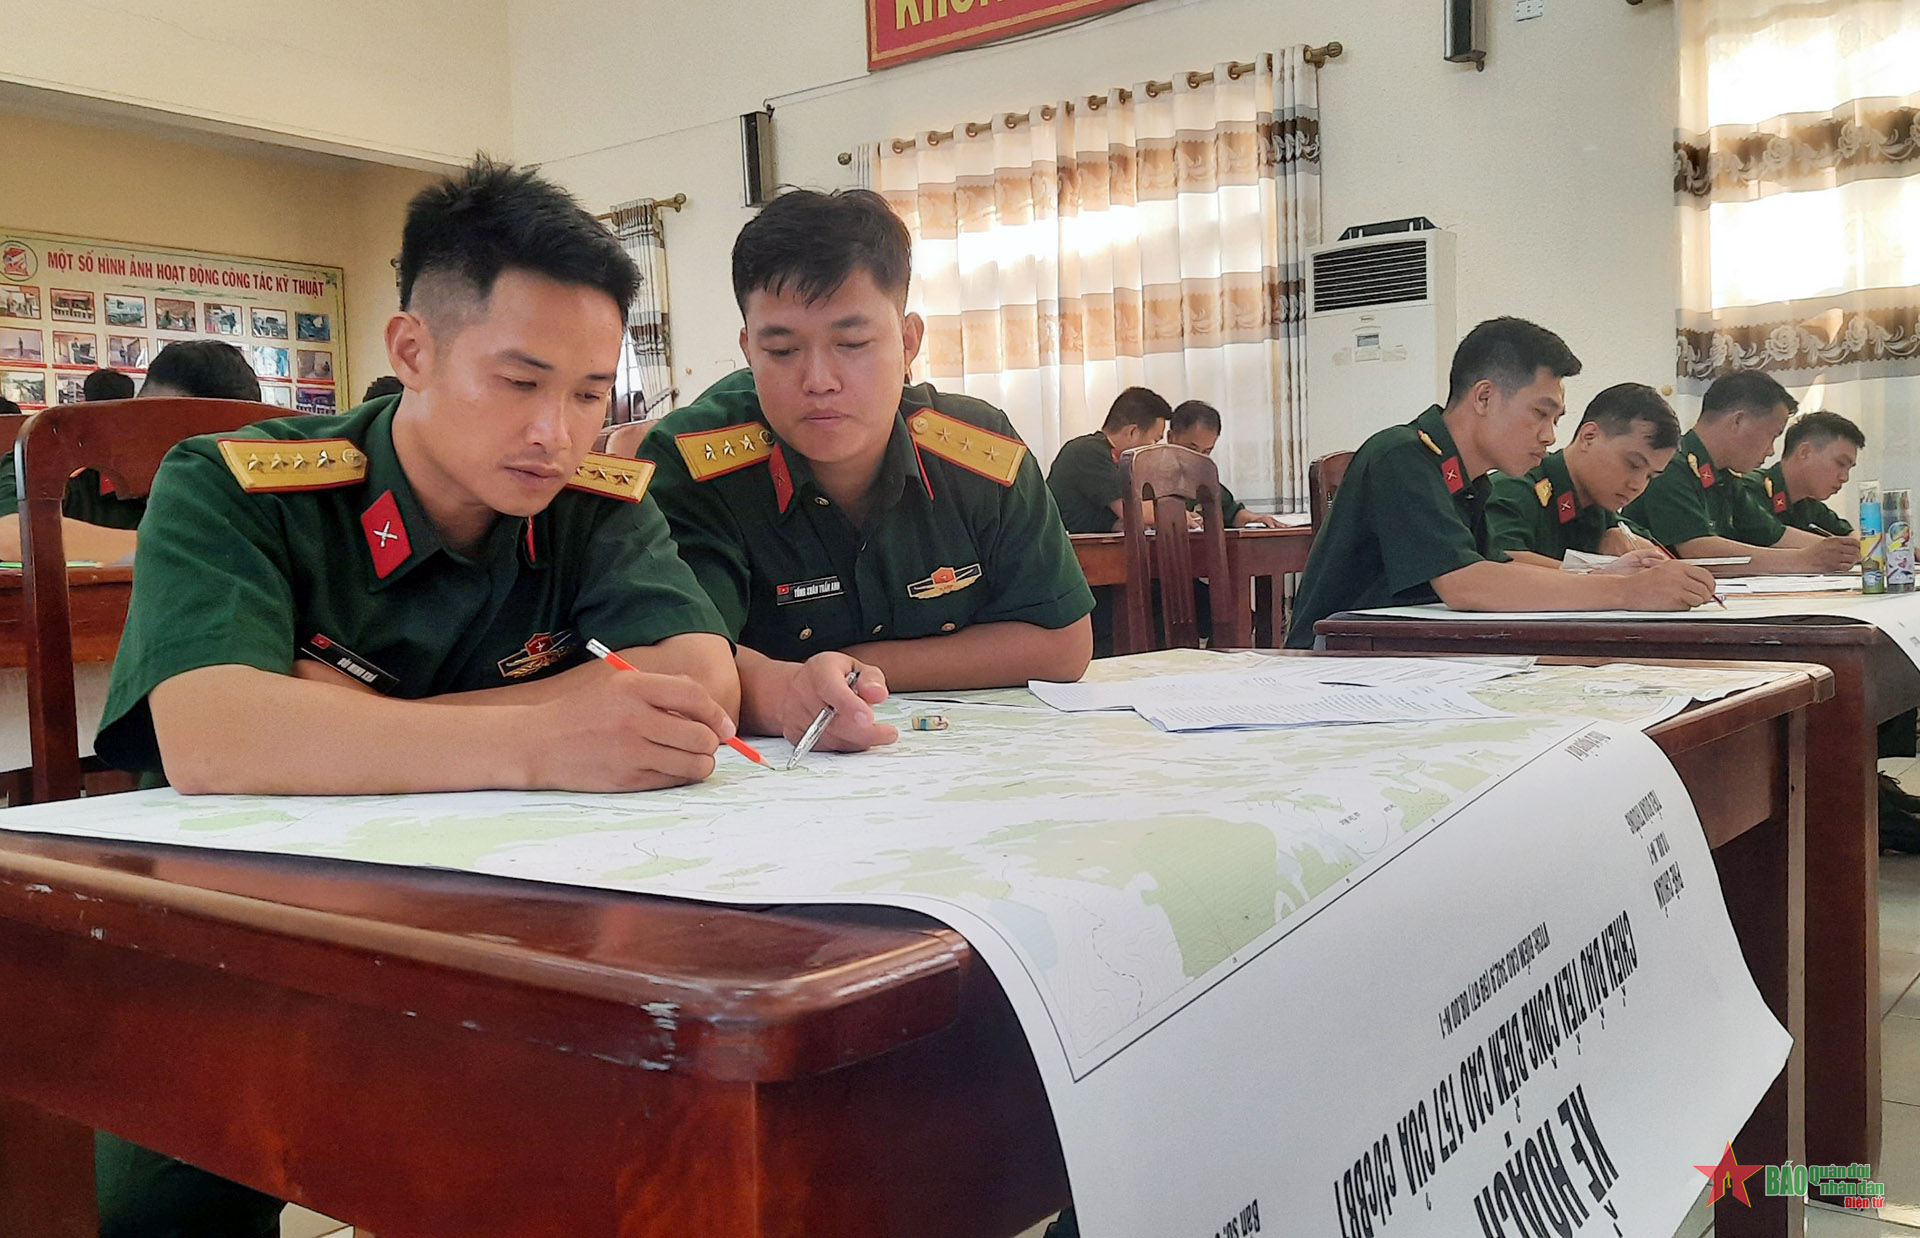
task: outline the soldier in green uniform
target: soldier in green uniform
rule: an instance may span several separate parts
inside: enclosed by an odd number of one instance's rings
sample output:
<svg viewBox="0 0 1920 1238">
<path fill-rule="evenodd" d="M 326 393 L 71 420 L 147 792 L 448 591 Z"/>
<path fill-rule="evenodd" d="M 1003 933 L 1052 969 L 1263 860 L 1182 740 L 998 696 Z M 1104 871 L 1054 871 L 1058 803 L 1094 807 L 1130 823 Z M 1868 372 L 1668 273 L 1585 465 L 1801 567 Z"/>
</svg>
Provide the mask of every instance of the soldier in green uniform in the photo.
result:
<svg viewBox="0 0 1920 1238">
<path fill-rule="evenodd" d="M 1167 428 L 1167 442 L 1194 450 L 1210 457 L 1221 435 L 1223 426 L 1220 414 L 1212 405 L 1200 400 L 1187 400 L 1173 409 Z M 1277 516 L 1251 511 L 1242 505 L 1223 482 L 1219 487 L 1223 516 L 1229 527 L 1253 527 L 1274 528 L 1285 527 Z"/>
<path fill-rule="evenodd" d="M 1756 469 L 1769 455 L 1797 402 L 1774 378 L 1754 370 L 1716 379 L 1704 395 L 1700 415 L 1668 466 L 1626 510 L 1625 515 L 1682 558 L 1747 557 L 1751 562 L 1728 570 L 1739 574 L 1845 572 L 1858 560 L 1858 542 L 1821 536 L 1784 525 L 1762 502 L 1755 486 L 1737 475 Z"/>
<path fill-rule="evenodd" d="M 589 455 L 620 358 L 624 317 L 638 275 L 617 242 L 565 193 L 526 172 L 485 161 L 422 192 L 410 205 L 399 264 L 401 308 L 386 327 L 389 358 L 406 391 L 337 416 L 289 418 L 179 444 L 160 467 L 141 534 L 139 569 L 96 750 L 123 768 L 163 773 L 181 791 L 333 794 L 496 788 L 645 789 L 705 778 L 721 737 L 731 735 L 739 681 L 719 617 L 673 549 L 635 462 Z M 104 1236 L 263 1237 L 275 1233 L 279 1202 L 103 1134 L 95 1157 Z M 589 637 L 621 650 L 643 673 L 621 672 L 584 652 Z"/>
<path fill-rule="evenodd" d="M 1109 533 L 1118 529 L 1122 511 L 1122 485 L 1118 459 L 1123 451 L 1161 441 L 1172 411 L 1166 399 L 1145 387 L 1129 387 L 1115 398 L 1101 429 L 1069 440 L 1057 453 L 1046 479 L 1067 530 L 1072 533 Z"/>
<path fill-rule="evenodd" d="M 1462 340 L 1452 360 L 1447 405 L 1430 407 L 1410 424 L 1388 428 L 1370 437 L 1356 453 L 1309 555 L 1287 640 L 1289 647 L 1312 647 L 1316 622 L 1341 611 L 1438 601 L 1458 610 L 1508 611 L 1606 609 L 1685 610 L 1711 599 L 1714 587 L 1706 571 L 1665 560 L 1626 574 L 1575 574 L 1511 560 L 1488 541 L 1485 509 L 1491 468 L 1523 475 L 1547 456 L 1564 406 L 1564 378 L 1579 373 L 1580 362 L 1557 335 L 1524 319 L 1502 318 L 1481 323 Z"/>
<path fill-rule="evenodd" d="M 1759 487 L 1761 503 L 1786 526 L 1822 536 L 1855 536 L 1854 526 L 1824 503 L 1845 485 L 1866 443 L 1865 435 L 1854 422 L 1836 413 L 1815 410 L 1796 417 L 1786 428 L 1779 460 L 1747 477 Z"/>
<path fill-rule="evenodd" d="M 693 403 L 664 417 L 642 442 L 640 456 L 655 467 L 653 489 L 681 551 L 738 642 L 742 730 L 795 738 L 827 704 L 838 711 L 822 745 L 856 751 L 896 738 L 871 711 L 889 690 L 977 688 L 1079 678 L 1088 662 L 1091 596 L 1037 466 L 1004 414 L 981 401 L 901 381 L 922 340 L 924 322 L 904 309 L 911 263 L 909 233 L 877 194 L 856 190 L 827 194 L 795 190 L 777 197 L 743 228 L 732 251 L 733 286 L 744 320 L 740 344 L 751 368 L 722 380 Z"/>
<path fill-rule="evenodd" d="M 1521 476 L 1494 475 L 1487 513 L 1490 545 L 1518 561 L 1559 568 L 1568 550 L 1619 556 L 1607 570 L 1633 570 L 1648 554 L 1660 559 L 1665 555 L 1621 520 L 1617 512 L 1644 490 L 1650 478 L 1665 468 L 1679 443 L 1680 427 L 1673 409 L 1652 387 L 1628 382 L 1604 390 L 1589 403 L 1567 449 L 1550 453 L 1535 469 Z"/>
<path fill-rule="evenodd" d="M 138 398 L 178 397 L 259 401 L 262 393 L 257 378 L 238 349 L 219 340 L 174 341 L 161 349 L 151 364 Z M 136 547 L 134 531 L 146 509 L 146 500 L 119 498 L 95 469 L 77 473 L 69 482 L 63 504 L 63 543 L 69 560 L 129 561 Z M 15 458 L 11 451 L 0 457 L 0 559 L 16 561 L 20 558 L 19 505 Z M 124 380 L 131 395 L 131 380 L 115 370 L 97 370 L 88 376 L 89 389 L 118 390 L 109 383 L 93 381 L 103 375 Z M 88 403 L 122 397 L 90 397 Z"/>
</svg>

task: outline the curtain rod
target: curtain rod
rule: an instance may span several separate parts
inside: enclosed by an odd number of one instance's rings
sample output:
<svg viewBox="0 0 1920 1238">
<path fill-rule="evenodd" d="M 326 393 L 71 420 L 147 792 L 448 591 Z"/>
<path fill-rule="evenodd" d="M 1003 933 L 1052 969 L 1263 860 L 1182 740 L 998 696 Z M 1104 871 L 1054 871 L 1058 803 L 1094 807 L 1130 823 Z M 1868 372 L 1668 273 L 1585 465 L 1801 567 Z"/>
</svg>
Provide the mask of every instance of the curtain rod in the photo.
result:
<svg viewBox="0 0 1920 1238">
<path fill-rule="evenodd" d="M 641 202 L 650 201 L 656 206 L 673 210 L 678 213 L 688 202 L 687 194 L 677 193 L 670 198 L 646 200 L 636 200 Z M 594 215 L 595 220 L 605 221 L 610 220 L 617 214 L 617 209 Z"/>
<path fill-rule="evenodd" d="M 945 132 L 935 131 L 912 138 L 894 138 L 889 145 L 895 154 L 903 153 L 923 140 L 931 147 L 960 136 L 971 138 L 992 130 L 996 120 L 970 123 Z M 1336 41 L 1323 46 L 1306 48 L 1305 61 L 1317 68 L 1343 55 L 1344 46 Z M 1005 113 L 996 119 L 1010 131 L 1029 121 L 1025 113 Z M 1215 79 L 1215 73 L 1194 71 L 1185 75 L 1188 87 L 1194 89 Z M 1259 67 L 1257 63 L 1231 62 L 1228 67 L 1229 79 L 1235 80 Z M 1174 89 L 1174 81 L 1148 81 L 1145 88 L 1150 99 Z M 1084 100 L 1089 110 L 1097 110 L 1107 103 L 1107 95 L 1090 95 Z M 852 164 L 853 153 L 844 151 L 838 154 L 837 161 L 842 167 Z M 1042 120 L 1051 121 L 1057 112 L 1049 104 L 1041 109 Z M 1121 102 L 1130 102 L 1133 94 L 1128 88 L 1118 91 Z M 1070 113 L 1075 107 L 1069 101 L 1066 105 Z"/>
</svg>

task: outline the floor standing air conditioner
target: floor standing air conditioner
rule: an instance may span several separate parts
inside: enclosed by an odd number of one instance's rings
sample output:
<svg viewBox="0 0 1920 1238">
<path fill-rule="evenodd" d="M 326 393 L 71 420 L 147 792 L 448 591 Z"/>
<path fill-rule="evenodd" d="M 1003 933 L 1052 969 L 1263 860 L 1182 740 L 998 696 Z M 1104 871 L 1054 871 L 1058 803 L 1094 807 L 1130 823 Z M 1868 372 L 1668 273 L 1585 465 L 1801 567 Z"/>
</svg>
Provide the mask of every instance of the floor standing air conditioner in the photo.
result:
<svg viewBox="0 0 1920 1238">
<path fill-rule="evenodd" d="M 1308 368 L 1308 446 L 1312 457 L 1355 448 L 1383 427 L 1408 422 L 1429 405 L 1444 402 L 1448 368 L 1457 339 L 1455 315 L 1455 235 L 1435 228 L 1345 240 L 1309 250 L 1306 337 Z"/>
</svg>

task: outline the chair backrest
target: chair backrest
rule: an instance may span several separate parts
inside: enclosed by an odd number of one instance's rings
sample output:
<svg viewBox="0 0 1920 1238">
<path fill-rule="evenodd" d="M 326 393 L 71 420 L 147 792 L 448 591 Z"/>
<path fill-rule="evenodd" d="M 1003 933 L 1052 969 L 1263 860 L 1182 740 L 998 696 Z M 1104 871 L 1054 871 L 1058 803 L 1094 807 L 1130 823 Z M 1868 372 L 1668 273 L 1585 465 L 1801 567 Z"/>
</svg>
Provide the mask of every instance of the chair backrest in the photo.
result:
<svg viewBox="0 0 1920 1238">
<path fill-rule="evenodd" d="M 0 415 L 0 451 L 10 452 L 29 418 L 28 414 L 13 414 L 9 415 Z"/>
<path fill-rule="evenodd" d="M 286 415 L 286 409 L 243 401 L 157 398 L 59 406 L 34 415 L 18 439 L 16 457 L 21 510 L 30 749 L 33 762 L 33 796 L 36 801 L 76 798 L 82 789 L 75 710 L 73 655 L 62 511 L 68 480 L 77 470 L 95 468 L 121 498 L 146 498 L 162 458 L 179 440 L 199 434 L 228 432 L 260 420 Z"/>
<path fill-rule="evenodd" d="M 597 450 L 616 456 L 635 458 L 641 441 L 658 421 L 654 419 L 626 423 L 611 428 L 603 437 L 603 443 Z"/>
<path fill-rule="evenodd" d="M 1318 529 L 1324 526 L 1326 515 L 1355 453 L 1350 450 L 1328 454 L 1312 461 L 1309 471 L 1309 507 L 1312 527 Z"/>
<path fill-rule="evenodd" d="M 1187 448 L 1163 443 L 1128 450 L 1119 457 L 1123 484 L 1122 523 L 1127 560 L 1128 637 L 1116 651 L 1129 654 L 1156 647 L 1199 647 L 1200 633 L 1195 602 L 1196 585 L 1208 588 L 1216 645 L 1243 647 L 1251 645 L 1251 613 L 1242 596 L 1243 584 L 1229 573 L 1217 466 L 1210 457 Z M 1165 641 L 1155 642 L 1152 583 L 1159 580 Z M 1196 538 L 1188 535 L 1188 509 L 1197 503 L 1205 528 Z M 1141 504 L 1151 504 L 1153 534 L 1149 539 Z"/>
</svg>

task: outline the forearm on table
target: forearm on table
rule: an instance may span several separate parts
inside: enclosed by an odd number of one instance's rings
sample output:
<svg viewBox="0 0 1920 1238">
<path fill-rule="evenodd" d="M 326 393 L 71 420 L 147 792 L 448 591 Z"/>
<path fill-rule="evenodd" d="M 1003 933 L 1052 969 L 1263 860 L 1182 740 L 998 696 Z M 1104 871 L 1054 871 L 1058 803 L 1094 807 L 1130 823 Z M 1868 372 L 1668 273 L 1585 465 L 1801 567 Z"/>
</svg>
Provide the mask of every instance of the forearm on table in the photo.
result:
<svg viewBox="0 0 1920 1238">
<path fill-rule="evenodd" d="M 1806 571 L 1805 563 L 1787 547 L 1763 547 L 1716 536 L 1693 538 L 1673 547 L 1682 559 L 1741 557 L 1750 558 L 1750 563 L 1735 565 L 1722 565 L 1709 568 L 1715 575 L 1747 575 L 1773 572 L 1798 573 Z"/>
<path fill-rule="evenodd" d="M 981 624 L 946 635 L 864 644 L 846 648 L 845 653 L 881 668 L 892 691 L 957 690 L 1025 685 L 1030 680 L 1078 681 L 1092 657 L 1091 622 L 1084 617 L 1065 627 L 1054 630 L 1019 621 Z"/>
<path fill-rule="evenodd" d="M 1623 604 L 1623 591 L 1619 577 L 1586 573 L 1573 573 L 1518 561 L 1502 563 L 1482 561 L 1445 574 L 1430 582 L 1442 601 L 1453 610 L 1507 612 L 1615 609 Z"/>
<path fill-rule="evenodd" d="M 740 682 L 726 638 L 706 633 L 690 633 L 669 637 L 651 646 L 639 646 L 613 651 L 638 670 L 651 673 L 684 676 L 700 684 L 729 715 L 738 719 L 740 707 Z M 541 704 L 578 690 L 590 677 L 624 672 L 597 658 L 561 673 L 527 682 L 434 697 L 435 703 L 479 706 Z"/>
</svg>

